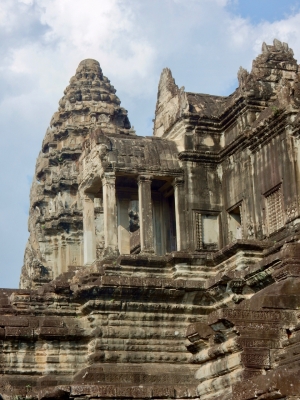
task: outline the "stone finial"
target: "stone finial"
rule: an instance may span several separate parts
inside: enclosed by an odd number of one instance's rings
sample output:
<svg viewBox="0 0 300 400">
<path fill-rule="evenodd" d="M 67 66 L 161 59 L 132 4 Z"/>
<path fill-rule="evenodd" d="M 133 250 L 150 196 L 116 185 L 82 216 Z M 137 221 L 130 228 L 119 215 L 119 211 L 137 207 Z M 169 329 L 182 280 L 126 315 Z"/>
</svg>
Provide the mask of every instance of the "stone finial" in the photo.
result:
<svg viewBox="0 0 300 400">
<path fill-rule="evenodd" d="M 289 49 L 289 47 L 287 43 L 286 42 L 282 42 L 283 49 L 286 51 L 290 50 Z"/>
<path fill-rule="evenodd" d="M 275 48 L 277 50 L 291 53 L 292 55 L 294 54 L 292 49 L 289 48 L 288 43 L 279 41 L 278 39 L 274 39 L 273 44 L 273 45 Z"/>
<path fill-rule="evenodd" d="M 264 42 L 263 41 L 262 48 L 262 53 L 266 54 L 270 52 L 269 51 L 267 44 Z"/>
<path fill-rule="evenodd" d="M 96 76 L 100 78 L 102 81 L 103 75 L 102 70 L 98 61 L 93 59 L 85 59 L 80 62 L 77 68 L 76 72 L 76 76 L 80 78 L 85 76 L 86 78 L 88 77 L 93 78 Z"/>
<path fill-rule="evenodd" d="M 278 84 L 282 78 L 288 77 L 289 80 L 293 78 L 298 70 L 298 65 L 293 56 L 293 51 L 289 48 L 288 44 L 277 39 L 274 38 L 273 45 L 269 45 L 264 42 L 262 46 L 262 54 L 258 55 L 256 59 L 253 62 L 251 71 L 247 80 L 247 85 L 250 90 L 249 94 L 258 97 L 267 99 L 274 95 L 279 88 Z"/>
<path fill-rule="evenodd" d="M 154 136 L 160 136 L 172 126 L 178 117 L 188 106 L 188 104 L 184 87 L 179 88 L 176 83 L 169 68 L 164 68 L 161 74 L 158 89 L 156 108 L 155 114 L 154 127 Z"/>
<path fill-rule="evenodd" d="M 240 66 L 239 70 L 238 71 L 237 77 L 238 77 L 239 86 L 243 89 L 246 83 L 247 77 L 249 76 L 249 72 L 247 70 Z"/>
<path fill-rule="evenodd" d="M 273 46 L 278 50 L 282 50 L 284 48 L 282 44 L 282 42 L 275 38 L 273 41 Z"/>
<path fill-rule="evenodd" d="M 64 97 L 60 100 L 59 104 L 62 110 L 70 103 L 74 105 L 79 102 L 96 102 L 104 101 L 116 107 L 120 106 L 120 101 L 115 94 L 116 92 L 115 88 L 111 85 L 109 80 L 103 75 L 102 70 L 98 61 L 91 59 L 85 59 L 80 62 L 76 70 L 75 76 L 70 79 L 70 83 L 64 92 Z"/>
<path fill-rule="evenodd" d="M 262 54 L 264 55 L 268 55 L 268 54 L 272 56 L 272 52 L 274 55 L 274 51 L 277 55 L 279 53 L 277 52 L 288 53 L 292 56 L 295 54 L 291 48 L 290 49 L 288 43 L 284 42 L 282 42 L 279 40 L 275 38 L 273 41 L 273 45 L 268 45 L 264 42 L 263 41 L 262 48 Z"/>
<path fill-rule="evenodd" d="M 178 87 L 175 82 L 175 79 L 173 78 L 171 70 L 168 68 L 164 68 L 161 74 L 158 89 L 158 94 L 159 96 L 159 92 L 165 89 L 168 89 L 168 91 L 175 92 L 177 93 L 178 89 Z"/>
</svg>

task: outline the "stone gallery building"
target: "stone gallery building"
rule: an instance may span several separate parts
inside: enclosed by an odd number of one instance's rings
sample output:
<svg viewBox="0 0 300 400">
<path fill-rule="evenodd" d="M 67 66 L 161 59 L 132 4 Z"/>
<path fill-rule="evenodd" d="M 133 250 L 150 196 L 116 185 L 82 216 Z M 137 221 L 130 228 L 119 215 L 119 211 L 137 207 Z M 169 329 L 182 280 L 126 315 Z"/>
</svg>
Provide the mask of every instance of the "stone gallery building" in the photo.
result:
<svg viewBox="0 0 300 400">
<path fill-rule="evenodd" d="M 103 74 L 98 62 L 90 59 L 81 62 L 65 91 L 44 138 L 30 195 L 29 239 L 26 247 L 19 289 L 0 289 L 0 315 L 1 357 L 0 393 L 3 399 L 76 400 L 103 399 L 198 399 L 203 400 L 300 399 L 300 185 L 300 69 L 288 44 L 275 40 L 273 45 L 263 44 L 261 54 L 254 60 L 251 73 L 242 68 L 238 72 L 239 87 L 227 97 L 187 92 L 177 86 L 169 69 L 164 69 L 159 82 L 153 136 L 138 136 L 132 127 L 113 86 Z"/>
</svg>

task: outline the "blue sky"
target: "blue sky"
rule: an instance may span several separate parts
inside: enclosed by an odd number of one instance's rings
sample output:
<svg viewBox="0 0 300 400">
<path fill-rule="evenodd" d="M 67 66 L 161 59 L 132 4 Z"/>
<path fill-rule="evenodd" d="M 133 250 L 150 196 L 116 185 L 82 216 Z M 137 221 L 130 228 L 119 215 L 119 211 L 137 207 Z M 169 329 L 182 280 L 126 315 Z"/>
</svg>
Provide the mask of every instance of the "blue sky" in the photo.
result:
<svg viewBox="0 0 300 400">
<path fill-rule="evenodd" d="M 26 243 L 28 237 L 27 226 L 30 184 L 34 173 L 35 163 L 46 130 L 66 87 L 78 64 L 83 58 L 94 58 L 99 61 L 104 73 L 116 88 L 123 105 L 129 112 L 129 119 L 136 129 L 138 135 L 151 135 L 158 83 L 161 70 L 165 67 L 171 68 L 177 84 L 185 87 L 187 91 L 226 95 L 233 91 L 237 84 L 236 76 L 240 65 L 250 70 L 253 58 L 260 52 L 262 42 L 271 43 L 275 37 L 288 43 L 294 50 L 296 58 L 300 59 L 300 1 L 287 0 L 84 0 L 0 0 L 0 133 L 1 137 L 0 156 L 0 287 L 17 287 Z"/>
<path fill-rule="evenodd" d="M 242 0 L 237 1 L 233 0 L 230 2 L 228 2 L 227 9 L 234 14 L 239 15 L 243 18 L 247 18 L 254 24 L 258 24 L 264 21 L 273 22 L 281 20 L 286 18 L 300 11 L 300 0 Z"/>
</svg>

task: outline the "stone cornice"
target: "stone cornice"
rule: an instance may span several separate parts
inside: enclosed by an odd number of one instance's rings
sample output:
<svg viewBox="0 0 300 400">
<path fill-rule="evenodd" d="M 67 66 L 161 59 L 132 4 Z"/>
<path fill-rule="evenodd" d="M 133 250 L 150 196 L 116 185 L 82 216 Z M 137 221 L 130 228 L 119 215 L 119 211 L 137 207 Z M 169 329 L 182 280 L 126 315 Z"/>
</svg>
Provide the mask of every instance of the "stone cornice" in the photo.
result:
<svg viewBox="0 0 300 400">
<path fill-rule="evenodd" d="M 265 144 L 272 138 L 283 132 L 287 123 L 287 119 L 291 112 L 286 112 L 281 110 L 277 113 L 272 115 L 264 120 L 256 127 L 251 129 L 251 126 L 243 132 L 232 142 L 224 148 L 217 152 L 194 150 L 183 151 L 178 154 L 179 161 L 190 161 L 208 163 L 220 163 L 227 157 L 237 151 L 248 147 L 253 153 L 261 145 Z"/>
</svg>

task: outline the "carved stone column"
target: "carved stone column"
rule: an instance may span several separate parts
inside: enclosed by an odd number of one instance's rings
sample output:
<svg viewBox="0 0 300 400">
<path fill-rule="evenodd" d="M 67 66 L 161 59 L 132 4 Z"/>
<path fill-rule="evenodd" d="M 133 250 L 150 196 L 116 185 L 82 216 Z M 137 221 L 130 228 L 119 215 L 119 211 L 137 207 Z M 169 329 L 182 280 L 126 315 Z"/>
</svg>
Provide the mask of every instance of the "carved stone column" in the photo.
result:
<svg viewBox="0 0 300 400">
<path fill-rule="evenodd" d="M 187 249 L 186 226 L 185 205 L 185 197 L 184 182 L 182 177 L 176 177 L 174 181 L 174 190 L 175 212 L 176 226 L 176 230 L 177 250 L 179 251 Z"/>
<path fill-rule="evenodd" d="M 105 173 L 102 179 L 103 191 L 103 202 L 104 224 L 104 233 L 105 243 L 104 256 L 114 255 L 118 255 L 118 245 L 117 222 L 117 212 L 116 191 L 115 184 L 116 178 L 114 173 Z"/>
<path fill-rule="evenodd" d="M 83 196 L 83 226 L 84 248 L 84 265 L 90 265 L 95 261 L 96 257 L 96 239 L 95 235 L 94 212 L 94 196 L 91 194 L 86 194 L 86 192 Z"/>
<path fill-rule="evenodd" d="M 139 176 L 138 181 L 139 208 L 140 228 L 140 232 L 141 252 L 146 253 L 154 253 L 153 238 L 153 224 L 152 207 L 151 186 L 152 176 Z"/>
<path fill-rule="evenodd" d="M 131 234 L 129 230 L 129 217 L 128 212 L 129 200 L 125 198 L 120 198 L 120 197 L 118 192 L 118 247 L 120 254 L 130 254 L 130 238 Z"/>
</svg>

